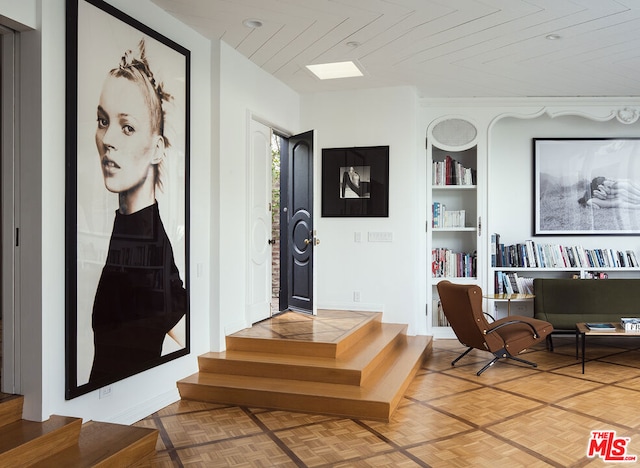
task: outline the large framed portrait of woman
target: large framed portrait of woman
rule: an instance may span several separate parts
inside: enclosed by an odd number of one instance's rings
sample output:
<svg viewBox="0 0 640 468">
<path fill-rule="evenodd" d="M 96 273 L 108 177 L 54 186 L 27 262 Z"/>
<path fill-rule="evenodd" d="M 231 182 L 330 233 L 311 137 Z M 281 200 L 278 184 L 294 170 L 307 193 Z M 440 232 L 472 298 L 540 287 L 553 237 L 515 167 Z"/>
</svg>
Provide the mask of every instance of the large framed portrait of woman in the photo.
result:
<svg viewBox="0 0 640 468">
<path fill-rule="evenodd" d="M 189 106 L 190 54 L 188 50 L 101 0 L 67 0 L 66 155 L 66 398 L 70 399 L 129 377 L 189 353 Z"/>
</svg>

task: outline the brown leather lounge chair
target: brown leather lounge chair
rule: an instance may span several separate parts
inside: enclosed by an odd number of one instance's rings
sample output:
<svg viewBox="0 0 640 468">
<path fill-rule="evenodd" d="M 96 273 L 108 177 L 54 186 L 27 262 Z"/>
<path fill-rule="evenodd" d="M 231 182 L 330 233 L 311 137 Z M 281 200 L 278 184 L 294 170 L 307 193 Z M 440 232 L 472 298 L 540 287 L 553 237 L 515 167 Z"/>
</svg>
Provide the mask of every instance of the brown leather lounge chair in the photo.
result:
<svg viewBox="0 0 640 468">
<path fill-rule="evenodd" d="M 538 364 L 516 357 L 516 355 L 531 346 L 544 340 L 553 330 L 553 326 L 548 322 L 524 316 L 514 315 L 490 322 L 485 318 L 486 314 L 482 310 L 482 289 L 476 285 L 469 285 L 455 284 L 446 280 L 438 282 L 437 287 L 443 311 L 449 323 L 460 342 L 469 348 L 452 362 L 452 366 L 473 349 L 488 351 L 494 355 L 494 359 L 477 372 L 478 376 L 502 357 L 511 359 L 536 367 Z"/>
</svg>

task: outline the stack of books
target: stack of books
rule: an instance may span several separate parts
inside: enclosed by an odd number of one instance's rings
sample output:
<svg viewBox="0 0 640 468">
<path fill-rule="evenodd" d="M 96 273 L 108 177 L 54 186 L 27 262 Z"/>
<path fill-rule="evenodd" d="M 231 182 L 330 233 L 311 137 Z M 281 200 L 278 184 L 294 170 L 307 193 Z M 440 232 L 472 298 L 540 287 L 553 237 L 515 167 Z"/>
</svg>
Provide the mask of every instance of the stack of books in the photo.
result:
<svg viewBox="0 0 640 468">
<path fill-rule="evenodd" d="M 450 249 L 444 248 L 434 248 L 432 251 L 432 277 L 436 278 L 453 277 L 477 277 L 477 257 L 476 252 L 470 253 L 460 252 L 456 252 Z"/>
<path fill-rule="evenodd" d="M 621 325 L 622 327 L 625 331 L 640 332 L 640 318 L 621 318 Z"/>
<path fill-rule="evenodd" d="M 501 294 L 534 294 L 533 283 L 534 278 L 530 277 L 524 277 L 518 276 L 516 272 L 508 272 L 496 271 L 495 276 L 494 292 Z"/>
<path fill-rule="evenodd" d="M 465 227 L 466 219 L 466 214 L 465 210 L 447 210 L 445 204 L 438 202 L 434 202 L 432 205 L 432 228 L 458 228 Z"/>
</svg>

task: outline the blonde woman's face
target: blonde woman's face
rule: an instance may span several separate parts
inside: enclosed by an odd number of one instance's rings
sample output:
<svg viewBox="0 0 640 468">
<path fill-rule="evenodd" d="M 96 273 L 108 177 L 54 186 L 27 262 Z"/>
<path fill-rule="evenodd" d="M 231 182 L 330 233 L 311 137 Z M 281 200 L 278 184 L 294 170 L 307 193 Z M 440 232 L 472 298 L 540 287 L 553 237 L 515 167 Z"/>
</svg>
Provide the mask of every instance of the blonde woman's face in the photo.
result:
<svg viewBox="0 0 640 468">
<path fill-rule="evenodd" d="M 97 126 L 95 138 L 106 188 L 111 192 L 116 193 L 131 191 L 149 182 L 155 185 L 153 165 L 159 163 L 164 151 L 164 144 L 161 135 L 153 134 L 150 118 L 150 111 L 139 86 L 128 79 L 109 76 L 104 83 L 97 111 Z"/>
</svg>

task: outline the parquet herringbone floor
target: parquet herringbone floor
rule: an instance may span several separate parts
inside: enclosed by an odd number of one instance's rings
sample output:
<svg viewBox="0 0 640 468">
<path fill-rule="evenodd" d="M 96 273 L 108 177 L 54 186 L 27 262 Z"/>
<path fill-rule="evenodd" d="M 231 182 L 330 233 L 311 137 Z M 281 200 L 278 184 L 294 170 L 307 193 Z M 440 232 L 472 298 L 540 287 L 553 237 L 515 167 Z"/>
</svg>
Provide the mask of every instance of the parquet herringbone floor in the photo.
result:
<svg viewBox="0 0 640 468">
<path fill-rule="evenodd" d="M 538 363 L 536 369 L 513 362 L 501 361 L 478 377 L 475 373 L 490 358 L 490 354 L 474 351 L 452 367 L 450 362 L 465 349 L 457 340 L 435 340 L 433 352 L 415 378 L 389 423 L 186 401 L 180 401 L 141 421 L 136 425 L 160 429 L 156 455 L 143 466 L 158 467 L 427 467 L 584 467 L 617 466 L 598 457 L 586 457 L 591 430 L 615 430 L 618 437 L 628 437 L 627 454 L 640 455 L 640 338 L 609 339 L 589 337 L 585 375 L 575 355 L 575 342 L 572 336 L 554 337 L 555 351 L 551 353 L 542 345 L 528 351 L 526 358 Z"/>
</svg>

